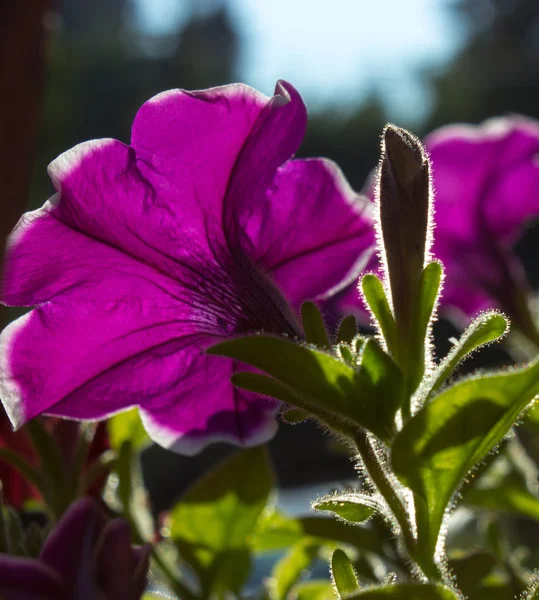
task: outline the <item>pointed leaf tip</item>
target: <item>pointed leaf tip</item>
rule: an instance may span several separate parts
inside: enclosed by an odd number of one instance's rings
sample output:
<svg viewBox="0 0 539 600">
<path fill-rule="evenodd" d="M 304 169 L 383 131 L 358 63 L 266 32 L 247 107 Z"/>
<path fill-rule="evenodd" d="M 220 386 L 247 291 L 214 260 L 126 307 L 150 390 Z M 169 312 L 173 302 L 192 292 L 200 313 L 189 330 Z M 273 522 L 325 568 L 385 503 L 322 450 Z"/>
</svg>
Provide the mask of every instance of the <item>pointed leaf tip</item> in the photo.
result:
<svg viewBox="0 0 539 600">
<path fill-rule="evenodd" d="M 302 304 L 301 309 L 302 322 L 305 336 L 305 339 L 310 343 L 320 348 L 329 348 L 330 344 L 329 339 L 322 316 L 316 304 L 310 301 L 307 301 Z"/>
<path fill-rule="evenodd" d="M 324 497 L 312 504 L 312 506 L 315 510 L 332 512 L 344 520 L 353 523 L 363 522 L 370 518 L 377 510 L 377 505 L 372 499 L 362 494 L 351 493 L 349 494 L 338 494 L 331 496 Z"/>
</svg>

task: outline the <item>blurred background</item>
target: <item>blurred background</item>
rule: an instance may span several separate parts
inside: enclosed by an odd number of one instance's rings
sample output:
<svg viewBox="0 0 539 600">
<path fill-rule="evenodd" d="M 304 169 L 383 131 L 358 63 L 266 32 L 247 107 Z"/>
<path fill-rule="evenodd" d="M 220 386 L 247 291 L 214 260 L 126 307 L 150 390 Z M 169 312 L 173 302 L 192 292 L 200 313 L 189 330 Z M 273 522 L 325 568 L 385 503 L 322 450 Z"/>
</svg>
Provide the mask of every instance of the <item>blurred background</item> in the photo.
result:
<svg viewBox="0 0 539 600">
<path fill-rule="evenodd" d="M 176 87 L 195 89 L 242 81 L 270 95 L 277 79 L 282 77 L 297 86 L 310 112 L 309 127 L 300 156 L 327 156 L 337 161 L 354 187 L 359 190 L 378 159 L 380 132 L 389 120 L 422 135 L 440 125 L 455 121 L 478 122 L 490 116 L 516 112 L 539 118 L 539 2 L 535 0 L 272 0 L 60 0 L 47 6 L 42 48 L 45 58 L 43 84 L 33 89 L 35 124 L 33 146 L 30 183 L 20 203 L 19 209 L 39 207 L 53 192 L 45 168 L 56 155 L 82 141 L 98 137 L 113 137 L 129 143 L 131 122 L 140 104 L 162 90 Z M 328 440 L 311 425 L 283 427 L 271 446 L 282 487 L 293 481 L 344 480 L 353 477 L 353 467 L 347 459 L 326 451 Z M 179 491 L 223 453 L 223 448 L 213 447 L 194 459 L 184 459 L 153 447 L 144 455 L 144 466 L 156 510 L 167 507 Z M 533 264 L 533 228 L 517 249 L 526 264 Z M 482 355 L 487 362 L 509 362 L 508 358 L 493 350 Z M 438 336 L 441 347 L 452 333 L 448 323 Z M 4 74 L 10 61 L 22 58 L 18 51 L 3 60 Z M 0 102 L 9 102 L 11 89 L 4 87 Z M 529 272 L 532 283 L 537 283 L 537 273 Z M 1 0 L 14 6 L 17 0 Z"/>
</svg>

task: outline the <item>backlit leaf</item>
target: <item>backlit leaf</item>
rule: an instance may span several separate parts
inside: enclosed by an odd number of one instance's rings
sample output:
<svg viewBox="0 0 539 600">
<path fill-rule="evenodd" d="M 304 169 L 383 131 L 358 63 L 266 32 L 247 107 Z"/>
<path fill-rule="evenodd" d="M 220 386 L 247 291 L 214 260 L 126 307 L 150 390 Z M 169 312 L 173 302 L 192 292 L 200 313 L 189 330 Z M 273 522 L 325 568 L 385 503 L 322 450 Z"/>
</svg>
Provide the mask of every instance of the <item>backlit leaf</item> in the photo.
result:
<svg viewBox="0 0 539 600">
<path fill-rule="evenodd" d="M 336 590 L 340 598 L 346 597 L 349 595 L 360 591 L 360 587 L 353 567 L 344 551 L 340 549 L 336 549 L 333 553 L 330 564 L 331 566 L 331 576 Z"/>
<path fill-rule="evenodd" d="M 392 462 L 395 472 L 401 481 L 417 494 L 416 508 L 419 535 L 430 551 L 434 552 L 445 511 L 453 495 L 468 472 L 476 466 L 504 437 L 518 418 L 520 414 L 539 392 L 539 361 L 525 367 L 500 374 L 472 378 L 461 382 L 447 389 L 422 408 L 405 426 L 395 439 L 392 450 Z"/>
</svg>

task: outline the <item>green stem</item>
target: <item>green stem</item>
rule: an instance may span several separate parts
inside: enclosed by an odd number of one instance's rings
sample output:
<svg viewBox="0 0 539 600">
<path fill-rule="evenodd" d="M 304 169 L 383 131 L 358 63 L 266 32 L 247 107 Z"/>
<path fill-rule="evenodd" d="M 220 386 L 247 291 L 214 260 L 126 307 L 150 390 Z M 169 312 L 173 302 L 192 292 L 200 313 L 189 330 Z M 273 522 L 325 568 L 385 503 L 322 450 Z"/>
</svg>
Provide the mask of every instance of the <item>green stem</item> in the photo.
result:
<svg viewBox="0 0 539 600">
<path fill-rule="evenodd" d="M 372 482 L 384 499 L 392 512 L 400 528 L 405 547 L 411 559 L 416 562 L 426 576 L 431 580 L 440 581 L 443 577 L 433 558 L 423 556 L 418 551 L 417 542 L 414 536 L 412 524 L 407 509 L 383 467 L 374 447 L 365 431 L 357 432 L 354 439 L 361 459 Z"/>
<path fill-rule="evenodd" d="M 355 441 L 359 454 L 372 481 L 389 506 L 401 529 L 407 548 L 411 548 L 415 546 L 415 540 L 412 533 L 412 528 L 407 511 L 402 501 L 379 460 L 375 450 L 365 431 L 362 431 L 355 436 Z"/>
</svg>

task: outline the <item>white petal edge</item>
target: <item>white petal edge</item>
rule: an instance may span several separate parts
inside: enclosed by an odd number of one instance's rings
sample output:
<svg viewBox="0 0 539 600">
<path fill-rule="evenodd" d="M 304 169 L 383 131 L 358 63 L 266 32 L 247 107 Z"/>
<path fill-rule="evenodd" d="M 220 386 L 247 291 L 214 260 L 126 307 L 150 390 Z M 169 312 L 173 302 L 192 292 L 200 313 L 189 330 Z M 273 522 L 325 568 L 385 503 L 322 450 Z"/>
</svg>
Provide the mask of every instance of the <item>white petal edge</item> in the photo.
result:
<svg viewBox="0 0 539 600">
<path fill-rule="evenodd" d="M 143 426 L 150 437 L 154 442 L 166 449 L 181 455 L 192 456 L 199 454 L 202 450 L 211 444 L 219 442 L 226 442 L 238 447 L 240 446 L 236 437 L 225 433 L 218 433 L 201 437 L 197 439 L 190 438 L 188 434 L 183 435 L 161 424 L 156 423 L 152 418 L 152 415 L 139 406 L 139 412 Z M 278 425 L 275 414 L 274 418 L 269 418 L 253 435 L 249 435 L 241 447 L 252 447 L 261 445 L 272 439 L 278 430 Z M 278 410 L 278 405 L 276 405 L 276 414 Z"/>
<path fill-rule="evenodd" d="M 12 322 L 4 329 L 0 335 L 0 400 L 14 429 L 17 430 L 28 420 L 24 408 L 24 404 L 22 390 L 14 377 L 11 369 L 10 358 L 12 351 L 13 343 L 19 331 L 25 327 L 32 315 L 32 311 L 29 312 Z"/>
</svg>

